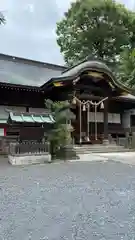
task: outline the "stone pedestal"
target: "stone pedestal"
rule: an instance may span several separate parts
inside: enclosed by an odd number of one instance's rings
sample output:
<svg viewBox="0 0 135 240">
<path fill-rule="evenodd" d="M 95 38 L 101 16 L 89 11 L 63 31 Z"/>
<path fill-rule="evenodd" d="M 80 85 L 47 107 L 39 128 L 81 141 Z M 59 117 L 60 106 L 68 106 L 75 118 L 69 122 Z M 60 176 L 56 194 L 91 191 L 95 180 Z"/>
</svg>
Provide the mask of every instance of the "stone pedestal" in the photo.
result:
<svg viewBox="0 0 135 240">
<path fill-rule="evenodd" d="M 103 139 L 103 145 L 107 146 L 108 144 L 109 146 L 109 140 L 107 139 Z"/>
<path fill-rule="evenodd" d="M 57 152 L 56 157 L 57 159 L 62 160 L 66 160 L 79 159 L 79 158 L 76 153 L 72 145 L 68 145 L 70 146 L 67 146 L 60 148 L 61 149 Z"/>
</svg>

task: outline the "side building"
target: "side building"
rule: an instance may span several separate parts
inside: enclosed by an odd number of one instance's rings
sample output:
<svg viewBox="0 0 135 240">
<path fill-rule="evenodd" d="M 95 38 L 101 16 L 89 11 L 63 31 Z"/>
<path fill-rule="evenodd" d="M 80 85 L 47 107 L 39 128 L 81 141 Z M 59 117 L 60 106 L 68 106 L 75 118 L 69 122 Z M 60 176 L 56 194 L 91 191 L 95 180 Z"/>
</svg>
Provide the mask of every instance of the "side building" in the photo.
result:
<svg viewBox="0 0 135 240">
<path fill-rule="evenodd" d="M 40 86 L 46 82 L 53 77 L 58 76 L 66 69 L 65 67 L 53 64 L 36 61 L 2 54 L 0 54 L 0 136 L 1 140 L 2 140 L 5 135 L 6 140 L 9 139 L 9 141 L 14 138 L 20 138 L 20 133 L 23 140 L 28 139 L 38 139 L 41 135 L 39 130 L 42 126 L 41 122 L 42 123 L 51 121 L 45 110 L 44 99 L 45 98 L 44 93 L 40 90 Z M 3 140 L 1 141 L 1 149 L 2 149 Z M 38 131 L 35 130 L 38 129 Z"/>
</svg>

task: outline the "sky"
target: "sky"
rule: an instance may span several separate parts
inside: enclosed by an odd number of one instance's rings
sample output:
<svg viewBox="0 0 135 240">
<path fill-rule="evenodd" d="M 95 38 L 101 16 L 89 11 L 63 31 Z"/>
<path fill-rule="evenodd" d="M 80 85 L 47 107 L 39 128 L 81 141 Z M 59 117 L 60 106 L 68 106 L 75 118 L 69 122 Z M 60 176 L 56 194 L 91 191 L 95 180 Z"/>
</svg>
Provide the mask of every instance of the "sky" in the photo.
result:
<svg viewBox="0 0 135 240">
<path fill-rule="evenodd" d="M 56 42 L 56 36 L 55 32 L 56 26 L 56 22 L 62 18 L 64 12 L 68 10 L 70 3 L 74 0 L 0 0 L 0 11 L 2 11 L 6 18 L 6 24 L 0 27 L 0 53 L 2 53 L 25 58 L 46 62 L 63 65 L 64 61 L 62 55 L 58 46 Z M 135 5 L 135 0 L 120 0 L 118 1 L 124 3 L 127 7 L 132 9 Z"/>
</svg>

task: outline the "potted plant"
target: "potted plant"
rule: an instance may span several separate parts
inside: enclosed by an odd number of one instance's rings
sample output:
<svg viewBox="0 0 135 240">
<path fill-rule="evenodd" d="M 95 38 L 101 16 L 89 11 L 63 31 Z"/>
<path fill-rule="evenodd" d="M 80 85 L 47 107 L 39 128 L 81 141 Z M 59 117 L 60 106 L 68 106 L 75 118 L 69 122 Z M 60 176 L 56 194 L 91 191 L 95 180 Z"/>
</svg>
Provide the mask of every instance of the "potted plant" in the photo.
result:
<svg viewBox="0 0 135 240">
<path fill-rule="evenodd" d="M 68 101 L 56 102 L 54 102 L 50 100 L 46 100 L 45 103 L 48 109 L 54 120 L 54 123 L 52 127 L 49 132 L 50 149 L 53 160 L 54 158 L 59 159 L 64 159 L 62 160 L 77 158 L 76 154 L 73 148 L 72 142 L 71 133 L 73 130 L 72 126 L 71 125 L 71 120 L 75 118 L 75 116 L 70 109 L 70 105 Z"/>
</svg>

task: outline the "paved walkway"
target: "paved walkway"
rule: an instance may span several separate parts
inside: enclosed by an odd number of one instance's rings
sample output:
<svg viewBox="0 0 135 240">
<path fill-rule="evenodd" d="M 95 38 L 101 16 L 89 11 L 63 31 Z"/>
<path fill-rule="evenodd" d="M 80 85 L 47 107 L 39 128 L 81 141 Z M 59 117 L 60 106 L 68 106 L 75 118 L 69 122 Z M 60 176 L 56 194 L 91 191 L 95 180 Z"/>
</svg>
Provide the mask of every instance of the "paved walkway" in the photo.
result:
<svg viewBox="0 0 135 240">
<path fill-rule="evenodd" d="M 75 161 L 79 162 L 78 161 L 90 162 L 88 161 L 104 161 L 104 162 L 112 160 L 113 161 L 120 162 L 128 164 L 135 164 L 135 152 L 119 152 L 115 153 L 95 153 L 80 155 L 80 159 L 78 160 L 71 160 L 71 162 Z"/>
<path fill-rule="evenodd" d="M 95 161 L 94 159 L 107 159 L 108 156 L 99 155 L 91 157 L 92 162 L 83 162 L 85 160 L 82 157 L 82 162 L 71 163 L 68 162 L 56 164 L 49 164 L 20 167 L 22 166 L 15 167 L 1 163 L 0 172 L 0 240 L 88 240 L 126 240 L 135 239 L 135 166 L 130 166 L 127 164 L 118 163 L 114 161 L 100 162 Z"/>
<path fill-rule="evenodd" d="M 109 160 L 113 160 L 117 162 L 120 162 L 130 164 L 135 164 L 135 152 L 121 152 L 117 153 L 102 153 L 98 156 L 106 158 Z"/>
</svg>

